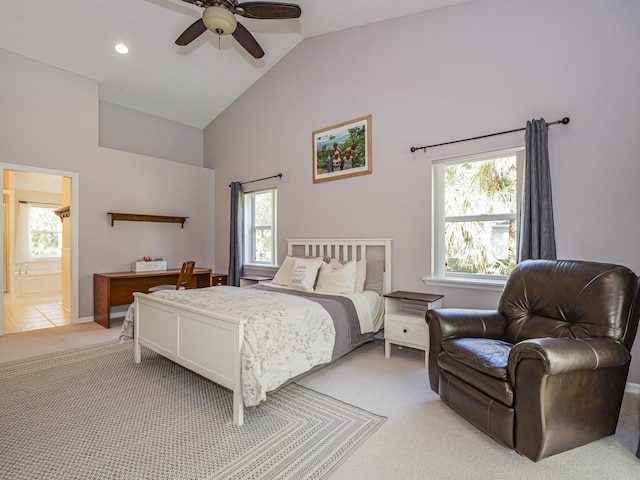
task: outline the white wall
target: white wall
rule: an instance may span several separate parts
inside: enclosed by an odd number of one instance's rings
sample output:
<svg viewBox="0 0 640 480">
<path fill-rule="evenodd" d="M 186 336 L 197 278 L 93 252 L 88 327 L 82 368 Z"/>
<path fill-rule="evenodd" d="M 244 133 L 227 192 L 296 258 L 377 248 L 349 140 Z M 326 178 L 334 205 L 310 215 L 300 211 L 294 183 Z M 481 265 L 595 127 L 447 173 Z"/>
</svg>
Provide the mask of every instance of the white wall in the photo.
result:
<svg viewBox="0 0 640 480">
<path fill-rule="evenodd" d="M 203 163 L 203 133 L 200 129 L 104 101 L 99 101 L 99 145 L 105 147 L 202 167 Z"/>
<path fill-rule="evenodd" d="M 147 255 L 162 256 L 173 266 L 179 266 L 184 260 L 194 259 L 198 266 L 214 267 L 214 172 L 209 169 L 98 147 L 98 86 L 95 81 L 52 67 L 0 49 L 0 158 L 0 162 L 79 173 L 78 223 L 79 227 L 79 317 L 93 316 L 93 273 L 130 270 L 130 262 Z M 118 222 L 111 228 L 107 212 L 189 216 L 183 230 L 178 224 Z"/>
<path fill-rule="evenodd" d="M 229 183 L 284 173 L 278 188 L 279 258 L 285 256 L 285 238 L 314 237 L 392 237 L 394 241 L 393 288 L 433 292 L 420 279 L 431 272 L 431 162 L 436 159 L 523 144 L 523 133 L 412 153 L 409 148 L 523 127 L 528 119 L 542 117 L 551 122 L 570 115 L 571 124 L 549 128 L 558 257 L 621 263 L 640 273 L 638 206 L 640 202 L 640 160 L 640 54 L 640 2 L 629 0 L 538 0 L 480 0 L 305 40 L 205 129 L 204 166 L 216 169 L 216 258 L 227 266 Z M 373 174 L 318 184 L 312 184 L 312 132 L 371 112 L 373 119 Z M 495 308 L 499 295 L 467 290 L 438 288 L 445 296 L 445 306 Z M 630 380 L 640 384 L 640 341 L 636 341 Z"/>
</svg>

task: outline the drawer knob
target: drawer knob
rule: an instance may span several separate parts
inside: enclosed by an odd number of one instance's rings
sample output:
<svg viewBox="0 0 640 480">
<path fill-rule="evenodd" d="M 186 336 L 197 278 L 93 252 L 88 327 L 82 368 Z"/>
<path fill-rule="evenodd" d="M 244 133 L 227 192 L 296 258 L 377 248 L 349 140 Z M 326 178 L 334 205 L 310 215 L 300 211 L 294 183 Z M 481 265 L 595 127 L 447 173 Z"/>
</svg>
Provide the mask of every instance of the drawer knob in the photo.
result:
<svg viewBox="0 0 640 480">
<path fill-rule="evenodd" d="M 407 329 L 405 327 L 403 330 L 403 333 L 407 333 Z"/>
</svg>

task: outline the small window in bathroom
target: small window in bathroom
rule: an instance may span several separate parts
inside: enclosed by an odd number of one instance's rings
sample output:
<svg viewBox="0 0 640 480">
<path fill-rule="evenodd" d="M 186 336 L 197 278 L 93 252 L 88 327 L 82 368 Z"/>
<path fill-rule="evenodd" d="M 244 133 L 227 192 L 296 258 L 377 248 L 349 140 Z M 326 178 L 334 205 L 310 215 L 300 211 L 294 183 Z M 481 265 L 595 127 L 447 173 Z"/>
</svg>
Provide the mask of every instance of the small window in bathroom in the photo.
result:
<svg viewBox="0 0 640 480">
<path fill-rule="evenodd" d="M 32 254 L 34 258 L 60 257 L 62 244 L 62 225 L 60 219 L 56 216 L 54 208 L 31 206 L 29 218 L 30 227 L 31 247 Z"/>
</svg>

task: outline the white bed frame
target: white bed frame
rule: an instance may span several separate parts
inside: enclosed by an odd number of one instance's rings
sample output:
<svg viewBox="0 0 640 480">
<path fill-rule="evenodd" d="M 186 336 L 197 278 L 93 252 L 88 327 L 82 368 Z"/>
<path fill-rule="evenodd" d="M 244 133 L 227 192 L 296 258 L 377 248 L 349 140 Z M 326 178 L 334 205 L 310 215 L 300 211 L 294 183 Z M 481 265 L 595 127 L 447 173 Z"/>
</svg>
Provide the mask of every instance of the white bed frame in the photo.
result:
<svg viewBox="0 0 640 480">
<path fill-rule="evenodd" d="M 237 426 L 244 423 L 244 408 L 241 387 L 241 351 L 244 334 L 244 320 L 189 307 L 142 293 L 135 293 L 134 352 L 134 363 L 141 363 L 141 345 L 233 391 L 233 421 Z M 391 239 L 289 239 L 288 244 L 288 255 L 328 256 L 342 260 L 371 258 L 368 253 L 384 260 L 383 294 L 391 291 Z"/>
</svg>

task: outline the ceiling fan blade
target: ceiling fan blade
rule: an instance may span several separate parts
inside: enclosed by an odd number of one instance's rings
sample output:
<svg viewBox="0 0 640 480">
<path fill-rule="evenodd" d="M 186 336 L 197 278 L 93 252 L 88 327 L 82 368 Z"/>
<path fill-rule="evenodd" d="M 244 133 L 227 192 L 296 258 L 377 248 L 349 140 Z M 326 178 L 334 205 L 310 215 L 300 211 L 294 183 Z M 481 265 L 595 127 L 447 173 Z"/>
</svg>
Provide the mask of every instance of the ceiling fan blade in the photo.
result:
<svg viewBox="0 0 640 480">
<path fill-rule="evenodd" d="M 246 18 L 263 19 L 281 19 L 298 18 L 301 14 L 301 8 L 295 4 L 272 2 L 245 2 L 237 5 L 236 13 Z"/>
<path fill-rule="evenodd" d="M 263 57 L 265 53 L 258 43 L 249 31 L 243 25 L 238 22 L 235 30 L 232 35 L 241 46 L 255 58 L 258 59 Z"/>
<path fill-rule="evenodd" d="M 176 39 L 175 43 L 180 46 L 186 46 L 198 37 L 207 30 L 207 29 L 202 18 L 195 22 L 190 26 Z"/>
<path fill-rule="evenodd" d="M 183 0 L 183 1 L 205 8 L 212 5 L 214 2 L 214 0 Z"/>
</svg>

